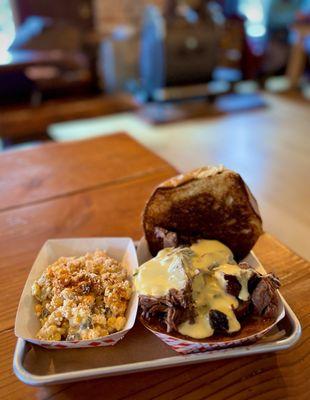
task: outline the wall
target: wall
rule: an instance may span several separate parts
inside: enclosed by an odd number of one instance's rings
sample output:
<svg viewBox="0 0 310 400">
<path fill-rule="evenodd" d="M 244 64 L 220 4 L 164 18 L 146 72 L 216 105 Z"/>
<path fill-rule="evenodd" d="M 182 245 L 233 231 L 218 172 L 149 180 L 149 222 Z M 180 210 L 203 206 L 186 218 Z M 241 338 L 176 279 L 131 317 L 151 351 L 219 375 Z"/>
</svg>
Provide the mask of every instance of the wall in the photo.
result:
<svg viewBox="0 0 310 400">
<path fill-rule="evenodd" d="M 99 32 L 103 33 L 107 33 L 112 30 L 116 26 L 122 24 L 135 26 L 140 23 L 144 8 L 148 4 L 155 4 L 162 8 L 165 1 L 163 0 L 94 0 L 94 11 L 95 23 L 97 28 Z"/>
</svg>

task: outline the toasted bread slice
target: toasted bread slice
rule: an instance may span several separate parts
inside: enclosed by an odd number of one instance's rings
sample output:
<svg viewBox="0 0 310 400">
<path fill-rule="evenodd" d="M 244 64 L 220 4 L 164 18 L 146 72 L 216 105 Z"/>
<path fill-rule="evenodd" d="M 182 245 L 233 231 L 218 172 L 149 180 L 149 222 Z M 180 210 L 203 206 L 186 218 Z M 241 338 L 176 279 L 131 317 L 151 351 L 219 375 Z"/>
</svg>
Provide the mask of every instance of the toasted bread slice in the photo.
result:
<svg viewBox="0 0 310 400">
<path fill-rule="evenodd" d="M 160 184 L 154 191 L 146 205 L 143 215 L 143 227 L 151 254 L 155 256 L 162 248 L 169 246 L 177 246 L 183 244 L 189 244 L 199 239 L 214 239 L 223 243 L 231 249 L 237 262 L 248 254 L 263 231 L 261 218 L 256 201 L 249 189 L 242 179 L 240 175 L 223 167 L 204 167 L 185 174 L 174 177 Z"/>
</svg>

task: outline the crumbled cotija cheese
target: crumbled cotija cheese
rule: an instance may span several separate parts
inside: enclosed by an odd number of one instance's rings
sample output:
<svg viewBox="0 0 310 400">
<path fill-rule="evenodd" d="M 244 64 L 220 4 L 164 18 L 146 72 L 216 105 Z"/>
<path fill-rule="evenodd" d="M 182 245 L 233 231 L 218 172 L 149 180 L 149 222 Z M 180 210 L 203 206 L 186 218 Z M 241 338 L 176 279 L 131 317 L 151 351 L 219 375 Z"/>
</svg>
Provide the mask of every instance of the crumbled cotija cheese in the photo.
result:
<svg viewBox="0 0 310 400">
<path fill-rule="evenodd" d="M 37 335 L 38 339 L 55 341 L 62 340 L 80 340 L 95 339 L 122 330 L 126 322 L 125 314 L 132 292 L 132 287 L 125 270 L 119 262 L 109 256 L 103 251 L 98 250 L 93 253 L 88 253 L 84 256 L 78 257 L 61 257 L 54 263 L 48 266 L 41 276 L 32 286 L 32 294 L 39 302 L 35 307 L 35 312 L 40 321 L 41 327 Z"/>
</svg>

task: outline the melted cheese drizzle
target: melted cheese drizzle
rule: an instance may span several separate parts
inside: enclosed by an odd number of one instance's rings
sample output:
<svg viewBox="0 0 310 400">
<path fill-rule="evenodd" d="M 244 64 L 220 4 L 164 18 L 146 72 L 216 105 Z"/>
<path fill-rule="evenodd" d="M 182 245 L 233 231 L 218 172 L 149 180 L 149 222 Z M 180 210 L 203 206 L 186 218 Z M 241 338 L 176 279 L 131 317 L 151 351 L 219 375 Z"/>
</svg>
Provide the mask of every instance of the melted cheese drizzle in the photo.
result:
<svg viewBox="0 0 310 400">
<path fill-rule="evenodd" d="M 166 248 L 160 251 L 156 257 L 148 261 L 139 267 L 135 279 L 135 285 L 139 294 L 143 295 L 159 297 L 164 296 L 173 288 L 179 290 L 184 288 L 189 279 L 199 273 L 199 270 L 207 270 L 210 265 L 219 265 L 230 260 L 233 262 L 233 256 L 231 251 L 223 244 L 215 240 L 200 240 L 189 248 L 192 252 L 187 263 L 178 262 L 178 255 L 174 252 L 179 249 L 170 248 Z"/>
<path fill-rule="evenodd" d="M 200 312 L 197 316 L 194 324 L 191 324 L 187 321 L 178 326 L 178 332 L 182 334 L 183 335 L 189 336 L 193 338 L 200 339 L 208 337 L 213 335 L 214 331 L 211 326 L 210 323 L 209 318 L 209 314 L 205 312 Z"/>
<path fill-rule="evenodd" d="M 250 269 L 241 269 L 238 265 L 224 264 L 218 267 L 214 268 L 214 274 L 217 279 L 224 290 L 226 289 L 227 282 L 224 277 L 225 274 L 235 276 L 238 280 L 241 286 L 241 289 L 238 297 L 240 300 L 247 301 L 249 298 L 248 285 L 248 281 L 250 277 L 251 277 L 253 273 Z"/>
<path fill-rule="evenodd" d="M 171 250 L 171 248 L 167 248 L 160 251 L 156 257 L 148 261 L 139 267 L 135 280 L 135 285 L 139 294 L 143 295 L 159 297 L 164 296 L 168 293 L 171 288 L 179 290 L 183 289 L 188 281 L 188 277 L 184 267 L 180 264 L 173 264 L 172 259 L 164 261 Z"/>
<path fill-rule="evenodd" d="M 193 292 L 193 298 L 196 306 L 197 316 L 193 325 L 187 321 L 178 327 L 179 332 L 184 335 L 199 339 L 211 336 L 214 332 L 209 320 L 209 310 L 215 310 L 220 311 L 226 315 L 228 322 L 228 332 L 232 333 L 240 330 L 240 325 L 234 313 L 233 308 L 238 308 L 238 301 L 235 297 L 228 294 L 224 291 L 222 286 L 214 274 L 200 274 L 194 278 L 192 286 Z"/>
<path fill-rule="evenodd" d="M 206 271 L 212 265 L 219 265 L 229 263 L 234 263 L 233 255 L 230 249 L 220 242 L 216 240 L 200 240 L 196 243 L 189 247 L 194 251 L 195 255 L 192 260 L 193 266 L 195 268 Z"/>
<path fill-rule="evenodd" d="M 240 325 L 233 311 L 239 304 L 238 299 L 226 293 L 227 282 L 224 278 L 225 274 L 236 276 L 241 286 L 238 298 L 245 301 L 249 298 L 247 286 L 248 280 L 253 273 L 249 270 L 244 270 L 234 263 L 232 252 L 223 244 L 215 240 L 201 240 L 187 248 L 167 248 L 160 251 L 157 256 L 140 266 L 135 277 L 135 285 L 139 294 L 158 297 L 164 296 L 173 288 L 179 290 L 184 289 L 188 281 L 192 278 L 192 293 L 197 315 L 193 324 L 187 321 L 179 325 L 178 330 L 181 334 L 199 339 L 208 337 L 213 335 L 214 331 L 210 324 L 209 315 L 209 310 L 218 310 L 226 315 L 228 322 L 228 332 L 232 333 L 240 330 Z"/>
</svg>

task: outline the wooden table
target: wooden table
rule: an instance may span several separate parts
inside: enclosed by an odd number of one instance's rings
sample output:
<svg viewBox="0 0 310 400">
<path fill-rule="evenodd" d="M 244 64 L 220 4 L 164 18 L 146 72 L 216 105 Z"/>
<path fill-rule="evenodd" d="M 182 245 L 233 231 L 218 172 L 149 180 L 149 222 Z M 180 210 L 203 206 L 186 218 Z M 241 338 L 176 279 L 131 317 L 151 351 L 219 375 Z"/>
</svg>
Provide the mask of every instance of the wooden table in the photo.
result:
<svg viewBox="0 0 310 400">
<path fill-rule="evenodd" d="M 103 399 L 173 399 L 177 398 L 188 399 L 287 399 L 307 399 L 310 395 L 309 376 L 310 372 L 309 363 L 310 310 L 309 301 L 309 263 L 300 258 L 268 234 L 262 236 L 254 249 L 267 269 L 276 272 L 283 282 L 282 292 L 302 322 L 303 328 L 302 338 L 294 348 L 283 352 L 168 369 L 83 382 L 42 388 L 34 388 L 19 382 L 12 372 L 12 357 L 16 340 L 13 330 L 16 309 L 26 277 L 39 249 L 47 238 L 58 237 L 106 236 L 130 236 L 137 240 L 142 234 L 140 221 L 142 208 L 154 186 L 176 172 L 171 166 L 124 134 L 115 135 L 84 141 L 61 144 L 47 144 L 35 149 L 5 153 L 0 155 L 0 267 L 1 271 L 0 296 L 0 399 L 7 399 Z"/>
</svg>

